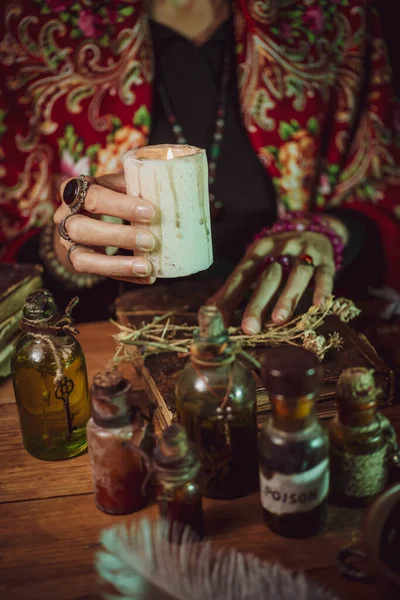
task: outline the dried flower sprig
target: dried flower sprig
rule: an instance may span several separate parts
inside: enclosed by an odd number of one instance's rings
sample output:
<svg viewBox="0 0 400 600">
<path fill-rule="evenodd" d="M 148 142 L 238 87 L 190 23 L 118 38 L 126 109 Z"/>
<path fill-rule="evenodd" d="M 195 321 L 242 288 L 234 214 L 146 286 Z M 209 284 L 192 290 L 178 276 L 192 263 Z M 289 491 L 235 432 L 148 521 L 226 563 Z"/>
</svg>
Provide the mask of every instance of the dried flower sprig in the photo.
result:
<svg viewBox="0 0 400 600">
<path fill-rule="evenodd" d="M 310 307 L 307 312 L 294 318 L 287 323 L 282 325 L 267 323 L 259 334 L 248 335 L 244 334 L 239 327 L 229 327 L 230 340 L 245 348 L 269 345 L 273 346 L 283 344 L 300 345 L 314 352 L 321 361 L 330 348 L 341 348 L 342 340 L 337 332 L 330 333 L 327 338 L 322 335 L 317 335 L 316 330 L 324 321 L 327 316 L 336 314 L 342 322 L 347 322 L 359 315 L 360 311 L 351 300 L 330 296 L 323 305 Z M 139 348 L 143 356 L 163 352 L 188 353 L 191 345 L 195 326 L 185 325 L 178 325 L 170 322 L 175 312 L 170 312 L 163 315 L 154 317 L 151 322 L 145 323 L 140 327 L 130 326 L 124 326 L 116 322 L 112 321 L 120 331 L 114 337 L 118 345 L 113 361 L 115 365 L 131 359 L 129 346 L 135 346 Z"/>
</svg>

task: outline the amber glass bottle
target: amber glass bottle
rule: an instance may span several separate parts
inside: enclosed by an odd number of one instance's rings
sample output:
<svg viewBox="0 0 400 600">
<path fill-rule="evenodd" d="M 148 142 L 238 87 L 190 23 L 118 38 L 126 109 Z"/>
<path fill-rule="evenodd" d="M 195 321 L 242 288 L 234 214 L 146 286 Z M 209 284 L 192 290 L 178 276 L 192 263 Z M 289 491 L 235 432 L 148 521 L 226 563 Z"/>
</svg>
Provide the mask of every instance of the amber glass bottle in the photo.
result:
<svg viewBox="0 0 400 600">
<path fill-rule="evenodd" d="M 159 506 L 160 516 L 169 523 L 169 534 L 171 541 L 181 542 L 184 527 L 187 526 L 201 538 L 203 534 L 203 522 L 202 497 L 199 479 L 201 465 L 196 455 L 193 444 L 188 440 L 187 434 L 183 427 L 178 424 L 172 424 L 163 431 L 156 448 L 153 453 L 153 466 L 157 479 L 157 498 Z"/>
<path fill-rule="evenodd" d="M 104 512 L 111 514 L 127 514 L 137 511 L 146 505 L 147 499 L 143 492 L 142 486 L 147 473 L 147 467 L 150 457 L 147 453 L 152 450 L 152 427 L 143 418 L 139 408 L 134 403 L 134 394 L 131 385 L 117 369 L 96 374 L 91 389 L 92 415 L 87 425 L 87 434 L 94 489 L 94 497 L 97 507 Z"/>
<path fill-rule="evenodd" d="M 294 538 L 307 537 L 316 533 L 323 525 L 326 519 L 329 482 L 328 455 L 328 439 L 326 433 L 317 420 L 315 413 L 315 397 L 319 388 L 321 376 L 321 368 L 315 355 L 301 348 L 293 347 L 281 347 L 266 351 L 262 368 L 264 383 L 272 405 L 272 416 L 263 426 L 259 440 L 261 501 L 265 521 L 271 530 L 280 535 Z"/>
<path fill-rule="evenodd" d="M 69 458 L 82 453 L 87 448 L 86 433 L 86 424 L 90 415 L 90 410 L 86 369 L 83 351 L 79 343 L 71 332 L 69 315 L 60 316 L 50 293 L 46 290 L 41 290 L 27 297 L 20 326 L 25 332 L 17 344 L 11 362 L 13 386 L 18 410 L 23 442 L 27 451 L 36 458 L 54 460 Z"/>
<path fill-rule="evenodd" d="M 199 312 L 199 328 L 195 334 L 191 352 L 191 361 L 185 368 L 177 381 L 176 392 L 177 412 L 180 423 L 185 427 L 189 437 L 194 443 L 202 465 L 203 493 L 206 497 L 225 499 L 243 496 L 258 488 L 257 462 L 256 397 L 254 380 L 251 373 L 235 356 L 229 343 L 228 334 L 218 310 L 212 306 L 203 306 Z"/>
<path fill-rule="evenodd" d="M 348 369 L 343 372 L 338 382 L 336 398 L 338 409 L 337 415 L 329 422 L 331 481 L 330 499 L 333 503 L 358 507 L 371 503 L 384 488 L 388 479 L 388 465 L 392 454 L 397 450 L 396 435 L 388 419 L 377 411 L 377 403 L 381 390 L 375 386 L 373 371 L 360 367 Z"/>
</svg>

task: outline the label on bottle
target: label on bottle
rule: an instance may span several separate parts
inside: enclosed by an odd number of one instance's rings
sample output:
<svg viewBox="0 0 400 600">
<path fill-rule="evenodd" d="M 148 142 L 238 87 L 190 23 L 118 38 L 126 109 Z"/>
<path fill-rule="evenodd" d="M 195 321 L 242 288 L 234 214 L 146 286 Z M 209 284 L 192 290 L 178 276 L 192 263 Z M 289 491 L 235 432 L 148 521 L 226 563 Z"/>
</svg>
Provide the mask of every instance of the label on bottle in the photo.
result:
<svg viewBox="0 0 400 600">
<path fill-rule="evenodd" d="M 314 467 L 304 472 L 289 475 L 276 473 L 268 480 L 260 469 L 260 483 L 261 503 L 264 509 L 272 513 L 280 515 L 286 513 L 308 512 L 319 505 L 327 497 L 329 486 L 329 468 L 328 459 L 326 459 Z"/>
</svg>

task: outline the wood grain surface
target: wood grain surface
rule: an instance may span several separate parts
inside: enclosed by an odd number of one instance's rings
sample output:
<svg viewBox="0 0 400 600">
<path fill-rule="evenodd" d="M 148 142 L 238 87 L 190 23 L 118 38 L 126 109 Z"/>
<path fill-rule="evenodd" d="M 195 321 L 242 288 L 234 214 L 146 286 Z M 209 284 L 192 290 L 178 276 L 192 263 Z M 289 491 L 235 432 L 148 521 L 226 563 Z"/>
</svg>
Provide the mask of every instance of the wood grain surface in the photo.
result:
<svg viewBox="0 0 400 600">
<path fill-rule="evenodd" d="M 114 517 L 101 513 L 93 503 L 90 468 L 87 454 L 70 460 L 57 462 L 39 461 L 29 456 L 22 446 L 16 409 L 10 380 L 0 386 L 0 597 L 9 600 L 92 600 L 101 598 L 101 591 L 93 566 L 94 554 L 99 547 L 98 541 L 100 529 L 119 523 L 126 523 L 143 516 L 153 518 L 157 513 L 156 506 L 150 506 L 135 514 L 125 517 Z M 250 552 L 265 560 L 276 562 L 295 570 L 304 569 L 310 578 L 335 592 L 343 600 L 361 597 L 365 600 L 379 600 L 375 586 L 351 582 L 341 577 L 336 567 L 336 555 L 339 548 L 352 543 L 360 546 L 362 525 L 365 516 L 362 511 L 331 507 L 327 527 L 318 536 L 305 540 L 288 540 L 272 534 L 262 523 L 258 493 L 233 501 L 204 500 L 206 533 L 218 545 L 233 547 L 244 552 Z M 80 340 L 85 352 L 90 381 L 94 373 L 106 366 L 115 349 L 112 335 L 116 329 L 108 323 L 81 325 Z M 400 432 L 400 407 L 394 406 L 384 410 Z"/>
</svg>

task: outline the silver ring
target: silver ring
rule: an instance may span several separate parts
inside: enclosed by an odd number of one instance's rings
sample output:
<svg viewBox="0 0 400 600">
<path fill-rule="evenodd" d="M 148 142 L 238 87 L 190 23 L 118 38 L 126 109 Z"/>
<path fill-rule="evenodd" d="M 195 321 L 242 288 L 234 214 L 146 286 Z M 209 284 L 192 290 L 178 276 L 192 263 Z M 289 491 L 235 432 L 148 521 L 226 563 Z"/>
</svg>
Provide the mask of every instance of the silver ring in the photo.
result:
<svg viewBox="0 0 400 600">
<path fill-rule="evenodd" d="M 64 240 L 69 242 L 71 243 L 75 243 L 69 235 L 67 230 L 66 227 L 66 221 L 71 217 L 75 215 L 75 213 L 74 212 L 70 212 L 62 219 L 58 226 L 58 230 L 59 234 Z"/>
<path fill-rule="evenodd" d="M 85 199 L 88 191 L 89 183 L 84 174 L 80 174 L 77 178 L 71 179 L 66 185 L 63 192 L 63 200 L 65 204 L 69 207 L 71 213 L 77 213 L 81 209 L 84 204 Z"/>
<path fill-rule="evenodd" d="M 71 259 L 71 255 L 74 250 L 78 247 L 84 247 L 83 245 L 78 243 L 75 243 L 70 246 L 67 252 L 67 257 L 72 266 L 74 266 Z"/>
</svg>

